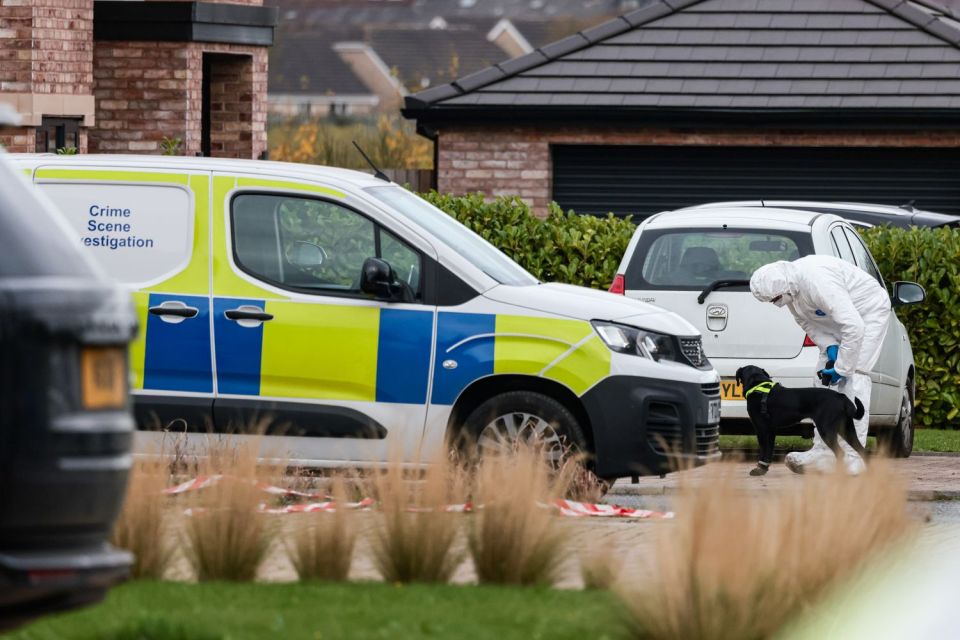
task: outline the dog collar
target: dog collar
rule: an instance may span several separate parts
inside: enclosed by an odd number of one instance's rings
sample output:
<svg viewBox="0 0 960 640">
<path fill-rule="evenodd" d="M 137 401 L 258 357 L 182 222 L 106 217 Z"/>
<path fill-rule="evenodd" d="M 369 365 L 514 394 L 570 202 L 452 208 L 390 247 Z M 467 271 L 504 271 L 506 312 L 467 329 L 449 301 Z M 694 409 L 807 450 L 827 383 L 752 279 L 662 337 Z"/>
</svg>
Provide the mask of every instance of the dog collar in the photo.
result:
<svg viewBox="0 0 960 640">
<path fill-rule="evenodd" d="M 750 389 L 744 394 L 744 398 L 747 398 L 750 394 L 754 392 L 769 393 L 770 391 L 777 383 L 771 380 L 770 380 L 759 383 Z"/>
</svg>

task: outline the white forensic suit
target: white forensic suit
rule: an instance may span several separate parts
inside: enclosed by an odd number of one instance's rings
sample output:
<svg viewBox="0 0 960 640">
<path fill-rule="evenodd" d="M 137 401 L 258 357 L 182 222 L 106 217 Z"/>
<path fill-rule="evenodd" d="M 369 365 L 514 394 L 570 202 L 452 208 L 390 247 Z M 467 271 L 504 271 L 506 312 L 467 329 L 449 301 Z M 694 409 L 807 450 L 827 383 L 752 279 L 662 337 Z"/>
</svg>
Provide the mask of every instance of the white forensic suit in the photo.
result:
<svg viewBox="0 0 960 640">
<path fill-rule="evenodd" d="M 890 297 L 878 281 L 856 266 L 833 256 L 811 255 L 791 262 L 781 261 L 762 266 L 753 275 L 750 282 L 751 291 L 758 300 L 787 307 L 799 325 L 820 349 L 818 370 L 823 369 L 827 359 L 826 350 L 832 345 L 840 345 L 834 368 L 836 373 L 843 377 L 836 389 L 851 399 L 859 398 L 865 409 L 863 417 L 855 422 L 858 439 L 865 446 L 868 432 L 871 389 L 870 371 L 877 363 L 886 332 L 891 311 Z M 833 469 L 836 458 L 816 432 L 813 447 L 805 452 L 788 454 L 786 462 L 791 471 L 802 472 L 806 469 L 825 471 Z M 848 473 L 859 474 L 865 467 L 864 460 L 840 438 L 840 444 L 845 454 L 844 463 Z"/>
</svg>

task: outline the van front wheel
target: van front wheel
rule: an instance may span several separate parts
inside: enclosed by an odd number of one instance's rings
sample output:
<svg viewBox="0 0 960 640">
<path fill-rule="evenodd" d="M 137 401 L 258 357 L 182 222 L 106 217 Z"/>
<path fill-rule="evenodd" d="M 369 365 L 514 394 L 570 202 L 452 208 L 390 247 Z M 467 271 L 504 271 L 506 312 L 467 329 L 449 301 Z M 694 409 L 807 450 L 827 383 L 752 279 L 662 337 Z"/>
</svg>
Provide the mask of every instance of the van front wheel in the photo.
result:
<svg viewBox="0 0 960 640">
<path fill-rule="evenodd" d="M 497 395 L 484 402 L 469 415 L 464 426 L 467 435 L 472 441 L 475 453 L 482 456 L 507 453 L 521 443 L 541 447 L 545 456 L 558 468 L 568 456 L 587 451 L 587 442 L 582 430 L 575 417 L 563 404 L 544 394 L 528 391 L 513 391 Z"/>
</svg>

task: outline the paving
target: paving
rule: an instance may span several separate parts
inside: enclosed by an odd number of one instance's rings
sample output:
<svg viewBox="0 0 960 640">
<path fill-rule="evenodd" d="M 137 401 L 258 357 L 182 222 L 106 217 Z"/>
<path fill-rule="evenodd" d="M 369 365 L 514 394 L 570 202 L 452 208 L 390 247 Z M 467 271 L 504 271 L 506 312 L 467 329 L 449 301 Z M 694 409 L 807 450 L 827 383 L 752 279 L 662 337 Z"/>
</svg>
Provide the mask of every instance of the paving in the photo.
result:
<svg viewBox="0 0 960 640">
<path fill-rule="evenodd" d="M 909 484 L 908 496 L 911 501 L 960 500 L 960 457 L 928 455 L 889 461 L 897 471 Z M 608 502 L 617 502 L 617 496 L 669 496 L 679 491 L 681 487 L 691 484 L 695 485 L 709 477 L 709 467 L 701 467 L 696 469 L 669 474 L 662 479 L 658 476 L 642 477 L 634 484 L 629 478 L 619 480 L 611 489 Z M 739 489 L 758 492 L 779 491 L 803 483 L 803 476 L 790 472 L 783 463 L 774 463 L 767 475 L 760 477 L 749 476 L 749 470 L 755 466 L 754 462 L 723 463 L 732 466 L 733 477 Z"/>
</svg>

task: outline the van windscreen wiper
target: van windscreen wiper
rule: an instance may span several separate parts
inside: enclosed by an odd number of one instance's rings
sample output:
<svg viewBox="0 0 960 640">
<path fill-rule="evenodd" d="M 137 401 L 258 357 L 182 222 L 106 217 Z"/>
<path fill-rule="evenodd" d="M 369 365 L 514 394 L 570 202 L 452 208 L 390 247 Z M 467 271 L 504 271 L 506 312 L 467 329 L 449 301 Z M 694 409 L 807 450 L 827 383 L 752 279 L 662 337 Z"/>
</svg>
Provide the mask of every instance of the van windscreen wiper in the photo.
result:
<svg viewBox="0 0 960 640">
<path fill-rule="evenodd" d="M 697 299 L 698 303 L 702 305 L 710 293 L 721 288 L 724 288 L 738 286 L 748 286 L 751 281 L 744 279 L 722 279 L 714 281 L 701 291 Z"/>
</svg>

